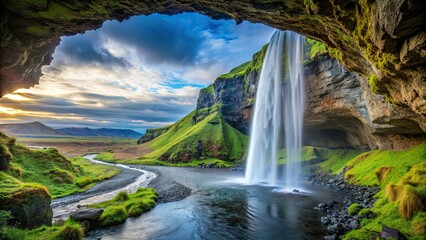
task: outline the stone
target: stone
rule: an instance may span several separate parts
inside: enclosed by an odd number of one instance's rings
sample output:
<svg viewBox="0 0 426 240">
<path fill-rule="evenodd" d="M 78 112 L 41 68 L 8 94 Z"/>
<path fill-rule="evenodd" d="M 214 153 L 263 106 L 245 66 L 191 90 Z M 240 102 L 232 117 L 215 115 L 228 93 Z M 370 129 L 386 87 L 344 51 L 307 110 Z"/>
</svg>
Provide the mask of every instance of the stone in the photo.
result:
<svg viewBox="0 0 426 240">
<path fill-rule="evenodd" d="M 90 209 L 80 209 L 75 211 L 70 214 L 70 218 L 75 221 L 91 221 L 99 219 L 102 214 L 104 210 L 105 209 L 92 208 L 88 208 Z"/>
<path fill-rule="evenodd" d="M 405 41 L 400 51 L 399 55 L 401 63 L 405 64 L 406 65 L 414 65 L 424 63 L 426 62 L 426 32 L 422 32 L 412 37 L 408 40 Z"/>
<path fill-rule="evenodd" d="M 349 227 L 349 229 L 354 230 L 358 228 L 359 226 L 358 222 L 355 220 L 351 220 L 353 221 L 350 221 L 348 225 Z"/>
<path fill-rule="evenodd" d="M 323 217 L 321 217 L 321 223 L 325 224 L 323 225 L 328 225 L 330 222 L 330 218 L 329 218 L 325 216 Z"/>
<path fill-rule="evenodd" d="M 382 230 L 380 234 L 380 237 L 386 239 L 390 239 L 403 240 L 407 238 L 399 231 L 399 230 L 391 228 L 384 226 L 382 226 Z"/>
<path fill-rule="evenodd" d="M 326 204 L 324 203 L 319 203 L 317 207 L 317 208 L 322 210 L 325 209 Z"/>
<path fill-rule="evenodd" d="M 14 218 L 9 223 L 21 228 L 28 228 L 30 229 L 42 226 L 43 225 L 51 225 L 53 213 L 51 207 L 51 198 L 49 194 L 45 188 L 35 187 L 24 187 L 11 194 L 9 198 L 0 198 L 0 210 L 5 210 L 11 212 Z"/>
<path fill-rule="evenodd" d="M 336 234 L 342 231 L 343 229 L 343 225 L 339 223 L 338 223 L 331 225 L 327 227 L 327 231 L 332 234 Z"/>
<path fill-rule="evenodd" d="M 328 235 L 323 238 L 325 240 L 336 240 L 337 238 L 337 236 L 333 234 L 334 235 Z"/>
</svg>

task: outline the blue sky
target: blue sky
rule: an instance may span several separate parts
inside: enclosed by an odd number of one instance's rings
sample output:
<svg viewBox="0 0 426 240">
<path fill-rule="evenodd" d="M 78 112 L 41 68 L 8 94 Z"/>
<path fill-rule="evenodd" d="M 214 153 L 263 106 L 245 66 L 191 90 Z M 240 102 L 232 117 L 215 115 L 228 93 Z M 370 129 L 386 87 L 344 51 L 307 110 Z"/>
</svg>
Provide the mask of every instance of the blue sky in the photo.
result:
<svg viewBox="0 0 426 240">
<path fill-rule="evenodd" d="M 38 86 L 30 89 L 22 89 L 0 100 L 0 123 L 39 121 L 53 127 L 93 127 L 128 128 L 143 132 L 148 128 L 155 128 L 173 123 L 194 109 L 200 89 L 209 85 L 219 76 L 242 63 L 250 60 L 253 54 L 269 41 L 275 29 L 263 25 L 246 22 L 236 25 L 235 20 L 214 20 L 196 13 L 185 13 L 171 16 L 156 14 L 145 16 L 136 16 L 122 22 L 114 21 L 106 21 L 101 28 L 78 35 L 62 38 L 61 44 L 56 48 L 51 65 L 43 67 L 43 75 Z"/>
</svg>

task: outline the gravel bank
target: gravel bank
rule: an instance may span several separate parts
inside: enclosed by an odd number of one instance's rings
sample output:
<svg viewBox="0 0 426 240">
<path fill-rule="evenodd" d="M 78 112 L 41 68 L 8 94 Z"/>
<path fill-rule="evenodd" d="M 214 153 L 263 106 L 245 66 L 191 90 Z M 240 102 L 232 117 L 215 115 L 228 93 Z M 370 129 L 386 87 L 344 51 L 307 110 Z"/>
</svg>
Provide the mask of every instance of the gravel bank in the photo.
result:
<svg viewBox="0 0 426 240">
<path fill-rule="evenodd" d="M 137 167 L 149 171 L 153 172 L 158 176 L 150 182 L 148 186 L 149 187 L 153 188 L 157 191 L 158 195 L 158 203 L 165 203 L 169 202 L 178 201 L 184 199 L 192 194 L 192 189 L 181 184 L 175 181 L 171 178 L 161 172 L 161 169 L 146 166 L 140 167 L 142 166 L 132 165 L 132 167 Z"/>
<path fill-rule="evenodd" d="M 314 184 L 330 187 L 344 194 L 344 199 L 342 205 L 335 201 L 328 203 L 320 203 L 317 208 L 327 214 L 321 218 L 321 223 L 327 226 L 328 235 L 323 238 L 329 240 L 341 239 L 342 236 L 349 231 L 360 228 L 360 222 L 362 218 L 371 218 L 376 217 L 372 214 L 366 215 L 367 216 L 349 215 L 348 212 L 348 208 L 353 204 L 359 204 L 361 208 L 372 208 L 375 201 L 374 195 L 381 190 L 379 187 L 356 186 L 348 184 L 344 180 L 346 169 L 339 174 L 335 175 L 323 172 L 317 168 L 311 168 L 309 176 L 309 180 Z"/>
</svg>

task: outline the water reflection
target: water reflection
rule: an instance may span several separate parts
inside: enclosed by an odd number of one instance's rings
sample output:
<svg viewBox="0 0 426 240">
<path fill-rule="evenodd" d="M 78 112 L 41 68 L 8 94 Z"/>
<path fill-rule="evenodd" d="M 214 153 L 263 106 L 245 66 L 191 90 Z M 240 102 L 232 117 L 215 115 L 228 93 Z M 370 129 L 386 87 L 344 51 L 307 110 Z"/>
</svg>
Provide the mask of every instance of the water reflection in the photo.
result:
<svg viewBox="0 0 426 240">
<path fill-rule="evenodd" d="M 138 218 L 130 219 L 120 226 L 94 231 L 86 238 L 91 239 L 181 239 L 321 239 L 325 234 L 325 229 L 319 222 L 322 212 L 313 209 L 318 203 L 338 199 L 332 192 L 309 185 L 303 186 L 313 193 L 309 195 L 272 192 L 272 187 L 250 186 L 224 182 L 224 178 L 238 177 L 243 174 L 223 170 L 168 168 L 161 168 L 161 171 L 169 176 L 175 175 L 182 184 L 191 183 L 197 193 L 179 202 L 160 204 L 151 211 Z"/>
</svg>

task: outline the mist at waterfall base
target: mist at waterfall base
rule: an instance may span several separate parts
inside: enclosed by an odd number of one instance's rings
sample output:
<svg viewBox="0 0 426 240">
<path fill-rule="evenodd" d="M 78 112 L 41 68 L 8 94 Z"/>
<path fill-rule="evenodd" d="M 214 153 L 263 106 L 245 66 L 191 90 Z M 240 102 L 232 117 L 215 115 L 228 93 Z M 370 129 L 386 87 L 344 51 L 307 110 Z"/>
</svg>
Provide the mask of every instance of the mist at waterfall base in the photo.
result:
<svg viewBox="0 0 426 240">
<path fill-rule="evenodd" d="M 303 62 L 305 38 L 297 33 L 286 31 L 276 31 L 272 37 L 265 54 L 257 89 L 250 140 L 245 178 L 247 184 L 263 184 L 284 187 L 283 191 L 290 191 L 300 188 L 299 182 L 301 158 L 302 132 L 305 100 L 304 89 Z M 279 162 L 279 149 L 285 146 L 286 163 Z"/>
</svg>

